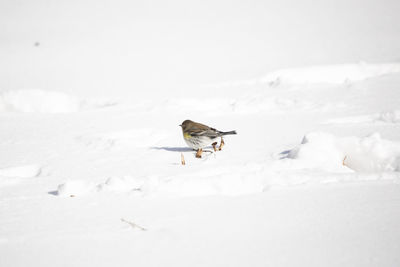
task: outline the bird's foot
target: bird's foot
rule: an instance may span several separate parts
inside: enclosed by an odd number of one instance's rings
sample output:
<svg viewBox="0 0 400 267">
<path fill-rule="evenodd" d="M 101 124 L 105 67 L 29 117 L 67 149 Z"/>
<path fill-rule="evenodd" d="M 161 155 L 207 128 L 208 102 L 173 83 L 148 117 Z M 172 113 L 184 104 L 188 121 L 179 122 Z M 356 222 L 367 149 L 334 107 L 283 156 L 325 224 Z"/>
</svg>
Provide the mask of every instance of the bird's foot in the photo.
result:
<svg viewBox="0 0 400 267">
<path fill-rule="evenodd" d="M 201 158 L 202 156 L 201 155 L 203 151 L 201 148 L 199 149 L 198 149 L 196 154 L 196 158 Z"/>
<path fill-rule="evenodd" d="M 215 143 L 212 143 L 212 147 L 213 147 L 215 153 L 217 151 L 217 147 L 215 146 L 217 146 L 217 142 L 213 142 Z"/>
</svg>

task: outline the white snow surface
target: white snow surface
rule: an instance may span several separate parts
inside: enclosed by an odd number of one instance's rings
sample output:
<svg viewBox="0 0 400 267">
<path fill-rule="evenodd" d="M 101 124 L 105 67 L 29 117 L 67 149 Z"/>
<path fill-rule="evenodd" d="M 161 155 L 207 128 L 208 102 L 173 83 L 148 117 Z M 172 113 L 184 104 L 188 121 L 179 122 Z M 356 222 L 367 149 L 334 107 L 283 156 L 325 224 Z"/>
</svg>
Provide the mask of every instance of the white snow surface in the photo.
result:
<svg viewBox="0 0 400 267">
<path fill-rule="evenodd" d="M 0 210 L 0 259 L 2 266 L 26 266 L 30 261 L 46 267 L 60 261 L 64 266 L 131 266 L 133 256 L 138 266 L 265 266 L 397 266 L 400 262 L 398 255 L 400 236 L 397 230 L 400 219 L 399 207 L 400 175 L 400 130 L 397 118 L 400 101 L 400 74 L 385 74 L 347 83 L 335 83 L 251 84 L 219 88 L 214 95 L 157 97 L 136 99 L 101 100 L 114 105 L 82 107 L 78 98 L 59 91 L 27 90 L 2 93 L 6 108 L 0 115 L 1 123 Z M 215 152 L 209 146 L 200 160 L 194 157 L 195 152 L 186 147 L 179 125 L 186 118 L 211 125 L 221 130 L 237 130 L 237 136 L 226 136 L 224 150 Z M 98 102 L 95 96 L 83 98 L 88 103 Z M 181 154 L 187 164 L 181 166 Z"/>
<path fill-rule="evenodd" d="M 55 91 L 48 91 L 36 89 L 24 89 L 20 90 L 6 91 L 0 93 L 0 112 L 14 112 L 37 113 L 66 113 L 77 112 L 82 110 L 110 106 L 114 104 L 114 102 L 110 100 L 105 101 L 100 99 L 94 99 L 90 101 L 66 94 L 66 93 Z"/>
<path fill-rule="evenodd" d="M 348 64 L 325 66 L 319 66 L 304 68 L 279 70 L 268 74 L 260 79 L 260 83 L 277 83 L 281 82 L 286 83 L 339 83 L 337 84 L 361 81 L 370 78 L 393 73 L 400 73 L 400 64 L 374 64 L 360 63 L 358 64 Z"/>
<path fill-rule="evenodd" d="M 24 165 L 26 166 L 22 166 L 12 167 L 0 169 L 0 176 L 7 177 L 17 177 L 26 178 L 35 177 L 39 175 L 41 170 L 41 167 L 36 165 Z"/>
<path fill-rule="evenodd" d="M 23 0 L 17 2 L 5 1 L 0 4 L 0 96 L 0 266 L 142 266 L 275 266 L 339 267 L 350 266 L 400 266 L 400 85 L 398 1 L 323 0 L 234 2 L 222 0 L 193 3 L 185 1 L 73 1 L 56 3 Z M 195 158 L 195 152 L 186 146 L 179 124 L 187 118 L 225 131 L 236 130 L 237 134 L 224 137 L 225 145 L 220 152 L 206 147 L 201 159 Z"/>
<path fill-rule="evenodd" d="M 341 170 L 344 166 L 358 172 L 400 172 L 400 143 L 382 139 L 379 134 L 373 134 L 369 136 L 361 138 L 353 137 L 346 137 L 338 138 L 330 134 L 322 133 L 309 133 L 303 139 L 301 145 L 289 152 L 287 157 L 303 161 L 302 164 L 309 165 L 313 168 L 319 168 L 333 170 Z"/>
</svg>

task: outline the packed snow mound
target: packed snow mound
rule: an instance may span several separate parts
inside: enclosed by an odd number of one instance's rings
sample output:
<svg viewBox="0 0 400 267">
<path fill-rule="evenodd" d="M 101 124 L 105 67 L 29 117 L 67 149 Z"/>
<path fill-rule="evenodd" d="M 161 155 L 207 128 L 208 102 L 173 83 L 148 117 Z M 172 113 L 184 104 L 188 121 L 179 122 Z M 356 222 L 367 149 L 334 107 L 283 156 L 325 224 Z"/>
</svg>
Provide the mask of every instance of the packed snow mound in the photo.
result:
<svg viewBox="0 0 400 267">
<path fill-rule="evenodd" d="M 5 111 L 32 113 L 70 113 L 90 109 L 114 105 L 115 103 L 111 101 L 101 100 L 86 100 L 57 91 L 48 91 L 36 89 L 26 89 L 24 90 L 6 91 L 0 93 L 0 111 L 7 112 Z"/>
<path fill-rule="evenodd" d="M 301 68 L 295 68 L 278 70 L 270 73 L 260 79 L 259 82 L 264 83 L 274 84 L 287 83 L 291 84 L 298 83 L 296 84 L 313 83 L 323 83 L 338 84 L 355 82 L 365 80 L 369 78 L 400 72 L 400 64 L 396 63 L 380 64 L 372 64 L 360 63 L 358 64 L 347 64 L 337 65 L 317 66 Z"/>
<path fill-rule="evenodd" d="M 400 143 L 388 140 L 382 139 L 378 133 L 363 138 L 355 137 L 337 137 L 329 133 L 315 132 L 306 135 L 300 145 L 288 153 L 288 158 L 297 160 L 305 168 L 321 169 L 331 171 L 343 171 L 346 167 L 358 172 L 400 172 Z"/>
</svg>

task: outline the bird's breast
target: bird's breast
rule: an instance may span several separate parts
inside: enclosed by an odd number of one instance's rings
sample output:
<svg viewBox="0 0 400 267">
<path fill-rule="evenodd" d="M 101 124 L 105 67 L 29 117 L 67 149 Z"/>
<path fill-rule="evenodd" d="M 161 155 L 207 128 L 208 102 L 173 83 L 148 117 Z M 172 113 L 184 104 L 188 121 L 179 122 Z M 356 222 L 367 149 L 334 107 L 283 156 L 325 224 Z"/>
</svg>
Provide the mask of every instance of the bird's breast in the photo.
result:
<svg viewBox="0 0 400 267">
<path fill-rule="evenodd" d="M 184 139 L 188 140 L 189 139 L 193 137 L 188 133 L 184 133 L 184 135 L 183 133 Z"/>
</svg>

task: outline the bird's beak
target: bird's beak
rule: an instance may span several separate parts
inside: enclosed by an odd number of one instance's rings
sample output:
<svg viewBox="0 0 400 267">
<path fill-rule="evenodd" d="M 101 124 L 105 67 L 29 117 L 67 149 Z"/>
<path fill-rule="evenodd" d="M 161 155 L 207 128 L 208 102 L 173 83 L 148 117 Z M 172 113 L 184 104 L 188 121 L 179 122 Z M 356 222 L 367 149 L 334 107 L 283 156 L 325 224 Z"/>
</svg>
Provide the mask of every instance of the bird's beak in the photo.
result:
<svg viewBox="0 0 400 267">
<path fill-rule="evenodd" d="M 178 125 L 181 127 L 182 127 L 182 124 Z"/>
</svg>

